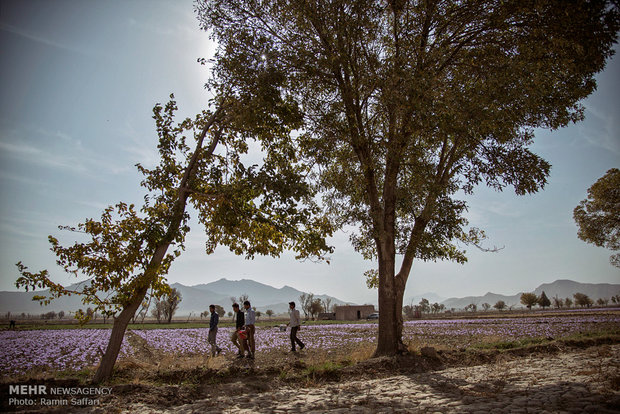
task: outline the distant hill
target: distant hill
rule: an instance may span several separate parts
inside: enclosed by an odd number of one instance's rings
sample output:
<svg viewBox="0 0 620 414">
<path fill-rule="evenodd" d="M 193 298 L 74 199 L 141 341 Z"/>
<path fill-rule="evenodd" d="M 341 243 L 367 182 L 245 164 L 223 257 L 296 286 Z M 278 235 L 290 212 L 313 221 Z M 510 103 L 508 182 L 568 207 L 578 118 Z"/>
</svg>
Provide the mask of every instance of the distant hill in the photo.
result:
<svg viewBox="0 0 620 414">
<path fill-rule="evenodd" d="M 416 295 L 409 297 L 403 299 L 403 305 L 418 305 L 423 298 L 428 300 L 430 304 L 435 303 L 440 303 L 447 299 L 444 297 L 442 297 L 432 292 L 428 292 L 420 295 Z"/>
<path fill-rule="evenodd" d="M 571 280 L 556 280 L 555 282 L 542 284 L 532 291 L 538 296 L 544 291 L 549 300 L 556 297 L 563 299 L 568 297 L 573 299 L 573 294 L 578 293 L 583 293 L 587 295 L 595 301 L 600 298 L 609 298 L 612 296 L 620 294 L 620 284 L 613 284 L 603 283 L 597 284 L 576 282 Z M 441 302 L 448 309 L 463 309 L 468 305 L 473 303 L 479 307 L 484 303 L 488 303 L 492 306 L 500 300 L 504 301 L 507 306 L 512 306 L 521 307 L 520 299 L 522 292 L 509 296 L 489 292 L 482 296 L 472 296 L 461 298 L 450 298 Z"/>
<path fill-rule="evenodd" d="M 271 308 L 276 314 L 287 312 L 289 301 L 299 302 L 299 298 L 304 292 L 288 286 L 278 288 L 247 279 L 235 281 L 223 278 L 214 282 L 187 287 L 180 284 L 170 285 L 180 290 L 183 298 L 178 312 L 187 314 L 191 312 L 199 313 L 207 309 L 210 303 L 218 304 L 224 306 L 228 311 L 232 303 L 231 297 L 237 298 L 244 294 L 248 295 L 253 307 L 263 312 Z M 315 294 L 315 298 L 325 300 L 330 297 L 332 305 L 341 305 L 347 303 L 339 299 L 325 294 L 321 295 Z M 191 300 L 186 302 L 186 297 Z M 201 306 L 195 305 L 197 302 Z"/>
<path fill-rule="evenodd" d="M 611 296 L 620 294 L 620 284 L 614 284 L 604 283 L 598 284 L 584 283 L 580 283 L 570 280 L 556 280 L 555 282 L 547 284 L 542 284 L 533 291 L 539 296 L 543 290 L 550 299 L 556 296 L 560 298 L 572 297 L 573 294 L 578 292 L 583 293 L 595 300 L 599 298 L 610 298 Z"/>
<path fill-rule="evenodd" d="M 208 310 L 209 304 L 215 304 L 223 306 L 227 312 L 231 309 L 232 302 L 230 298 L 234 296 L 236 298 L 244 294 L 248 295 L 253 307 L 263 312 L 270 308 L 276 314 L 288 312 L 288 302 L 292 301 L 299 302 L 299 298 L 304 292 L 288 286 L 277 288 L 251 280 L 245 279 L 236 281 L 223 279 L 211 283 L 188 286 L 178 283 L 171 284 L 171 288 L 175 288 L 183 295 L 176 316 L 186 316 L 192 313 L 199 316 L 201 312 Z M 49 305 L 43 307 L 37 302 L 32 301 L 32 296 L 44 294 L 44 291 L 32 292 L 14 292 L 0 291 L 0 314 L 12 313 L 18 315 L 22 313 L 36 315 L 53 311 L 73 312 L 81 308 L 84 309 L 89 306 L 83 304 L 78 296 L 63 297 L 52 301 Z M 347 303 L 332 296 L 315 294 L 315 298 L 325 299 L 330 298 L 332 305 L 341 305 Z"/>
</svg>

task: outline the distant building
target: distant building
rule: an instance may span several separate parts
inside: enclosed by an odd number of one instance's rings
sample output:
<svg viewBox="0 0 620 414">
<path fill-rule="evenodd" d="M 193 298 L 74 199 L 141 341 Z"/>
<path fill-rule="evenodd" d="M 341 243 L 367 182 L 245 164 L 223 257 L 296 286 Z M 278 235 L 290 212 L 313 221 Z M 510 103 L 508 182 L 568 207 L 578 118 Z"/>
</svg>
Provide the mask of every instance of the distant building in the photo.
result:
<svg viewBox="0 0 620 414">
<path fill-rule="evenodd" d="M 332 312 L 328 312 L 324 313 L 319 313 L 318 318 L 318 320 L 335 320 L 336 318 L 336 313 Z"/>
<path fill-rule="evenodd" d="M 335 320 L 357 320 L 364 319 L 371 314 L 376 312 L 373 305 L 363 305 L 359 306 L 355 305 L 347 305 L 343 306 L 334 306 Z"/>
</svg>

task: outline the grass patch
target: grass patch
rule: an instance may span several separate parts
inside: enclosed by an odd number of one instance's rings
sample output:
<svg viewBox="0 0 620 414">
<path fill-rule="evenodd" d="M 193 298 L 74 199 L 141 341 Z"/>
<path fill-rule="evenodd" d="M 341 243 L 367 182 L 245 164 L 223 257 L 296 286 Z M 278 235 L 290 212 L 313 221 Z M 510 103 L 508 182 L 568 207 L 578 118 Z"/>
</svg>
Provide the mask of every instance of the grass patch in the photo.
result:
<svg viewBox="0 0 620 414">
<path fill-rule="evenodd" d="M 583 345 L 587 346 L 594 342 L 603 342 L 616 343 L 620 341 L 620 329 L 615 328 L 613 329 L 603 329 L 596 331 L 590 331 L 574 333 L 558 338 L 531 337 L 527 338 L 523 338 L 511 341 L 501 340 L 490 340 L 470 346 L 472 349 L 493 350 L 499 350 L 499 351 L 525 348 L 554 343 L 561 343 L 567 345 L 572 345 L 576 346 Z"/>
<path fill-rule="evenodd" d="M 330 361 L 325 361 L 325 362 L 318 364 L 311 365 L 307 367 L 302 371 L 302 375 L 306 377 L 315 381 L 321 379 L 338 379 L 340 376 L 340 370 L 345 367 L 342 363 Z"/>
<path fill-rule="evenodd" d="M 505 350 L 521 348 L 538 345 L 551 342 L 554 339 L 540 338 L 523 338 L 513 341 L 502 341 L 483 343 L 474 345 L 472 348 L 481 349 L 486 349 Z"/>
</svg>

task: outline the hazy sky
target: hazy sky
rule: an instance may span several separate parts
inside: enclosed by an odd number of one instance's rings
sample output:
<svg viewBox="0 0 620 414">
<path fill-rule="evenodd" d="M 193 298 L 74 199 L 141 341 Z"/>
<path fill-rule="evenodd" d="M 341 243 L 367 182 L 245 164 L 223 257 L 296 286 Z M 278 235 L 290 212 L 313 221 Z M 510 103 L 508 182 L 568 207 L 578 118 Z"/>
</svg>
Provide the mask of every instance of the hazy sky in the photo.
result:
<svg viewBox="0 0 620 414">
<path fill-rule="evenodd" d="M 55 265 L 55 255 L 49 251 L 47 236 L 52 234 L 69 243 L 72 235 L 58 230 L 57 225 L 74 225 L 88 218 L 99 218 L 103 208 L 119 201 L 142 203 L 143 192 L 135 163 L 153 166 L 157 156 L 152 107 L 175 93 L 182 116 L 192 116 L 205 107 L 210 95 L 202 88 L 209 75 L 207 69 L 196 62 L 197 57 L 210 57 L 215 49 L 206 32 L 199 31 L 191 0 L 67 1 L 0 0 L 1 105 L 0 116 L 0 182 L 2 194 L 0 216 L 0 290 L 15 290 L 14 282 L 18 275 L 15 265 L 20 260 L 34 272 L 47 267 L 57 282 L 70 283 L 75 281 Z M 571 210 L 586 196 L 587 189 L 611 167 L 620 167 L 620 59 L 616 56 L 598 77 L 598 89 L 586 102 L 586 121 L 558 131 L 538 131 L 532 149 L 554 165 L 546 190 L 533 196 L 518 197 L 508 190 L 500 194 L 480 186 L 468 200 L 470 224 L 487 230 L 488 246 L 505 246 L 499 253 L 484 253 L 469 248 L 469 261 L 465 266 L 446 262 L 416 263 L 409 280 L 406 297 L 433 291 L 443 297 L 481 295 L 489 291 L 506 294 L 532 290 L 542 283 L 564 278 L 593 283 L 620 283 L 620 270 L 608 264 L 611 252 L 579 241 Z M 231 279 L 249 278 L 278 287 L 286 285 L 318 294 L 326 293 L 347 301 L 376 302 L 376 291 L 367 290 L 362 273 L 376 266 L 365 261 L 349 246 L 347 234 L 340 232 L 330 241 L 336 248 L 329 264 L 297 263 L 289 253 L 279 259 L 259 258 L 248 262 L 222 248 L 209 257 L 204 253 L 203 228 L 194 220 L 185 252 L 173 265 L 167 280 L 190 285 L 209 282 L 224 277 Z"/>
</svg>

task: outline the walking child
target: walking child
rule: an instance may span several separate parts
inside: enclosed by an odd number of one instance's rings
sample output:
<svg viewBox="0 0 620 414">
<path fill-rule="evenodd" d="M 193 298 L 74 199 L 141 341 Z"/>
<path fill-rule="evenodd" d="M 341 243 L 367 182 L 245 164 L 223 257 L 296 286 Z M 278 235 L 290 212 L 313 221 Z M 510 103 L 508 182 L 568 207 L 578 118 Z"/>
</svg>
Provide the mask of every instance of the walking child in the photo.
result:
<svg viewBox="0 0 620 414">
<path fill-rule="evenodd" d="M 237 303 L 233 303 L 232 308 L 233 308 L 235 324 L 236 329 L 231 336 L 231 340 L 238 349 L 238 358 L 243 358 L 245 353 L 245 344 L 246 340 L 240 336 L 240 331 L 243 331 L 245 324 L 244 313 L 240 311 L 239 305 Z"/>
</svg>

